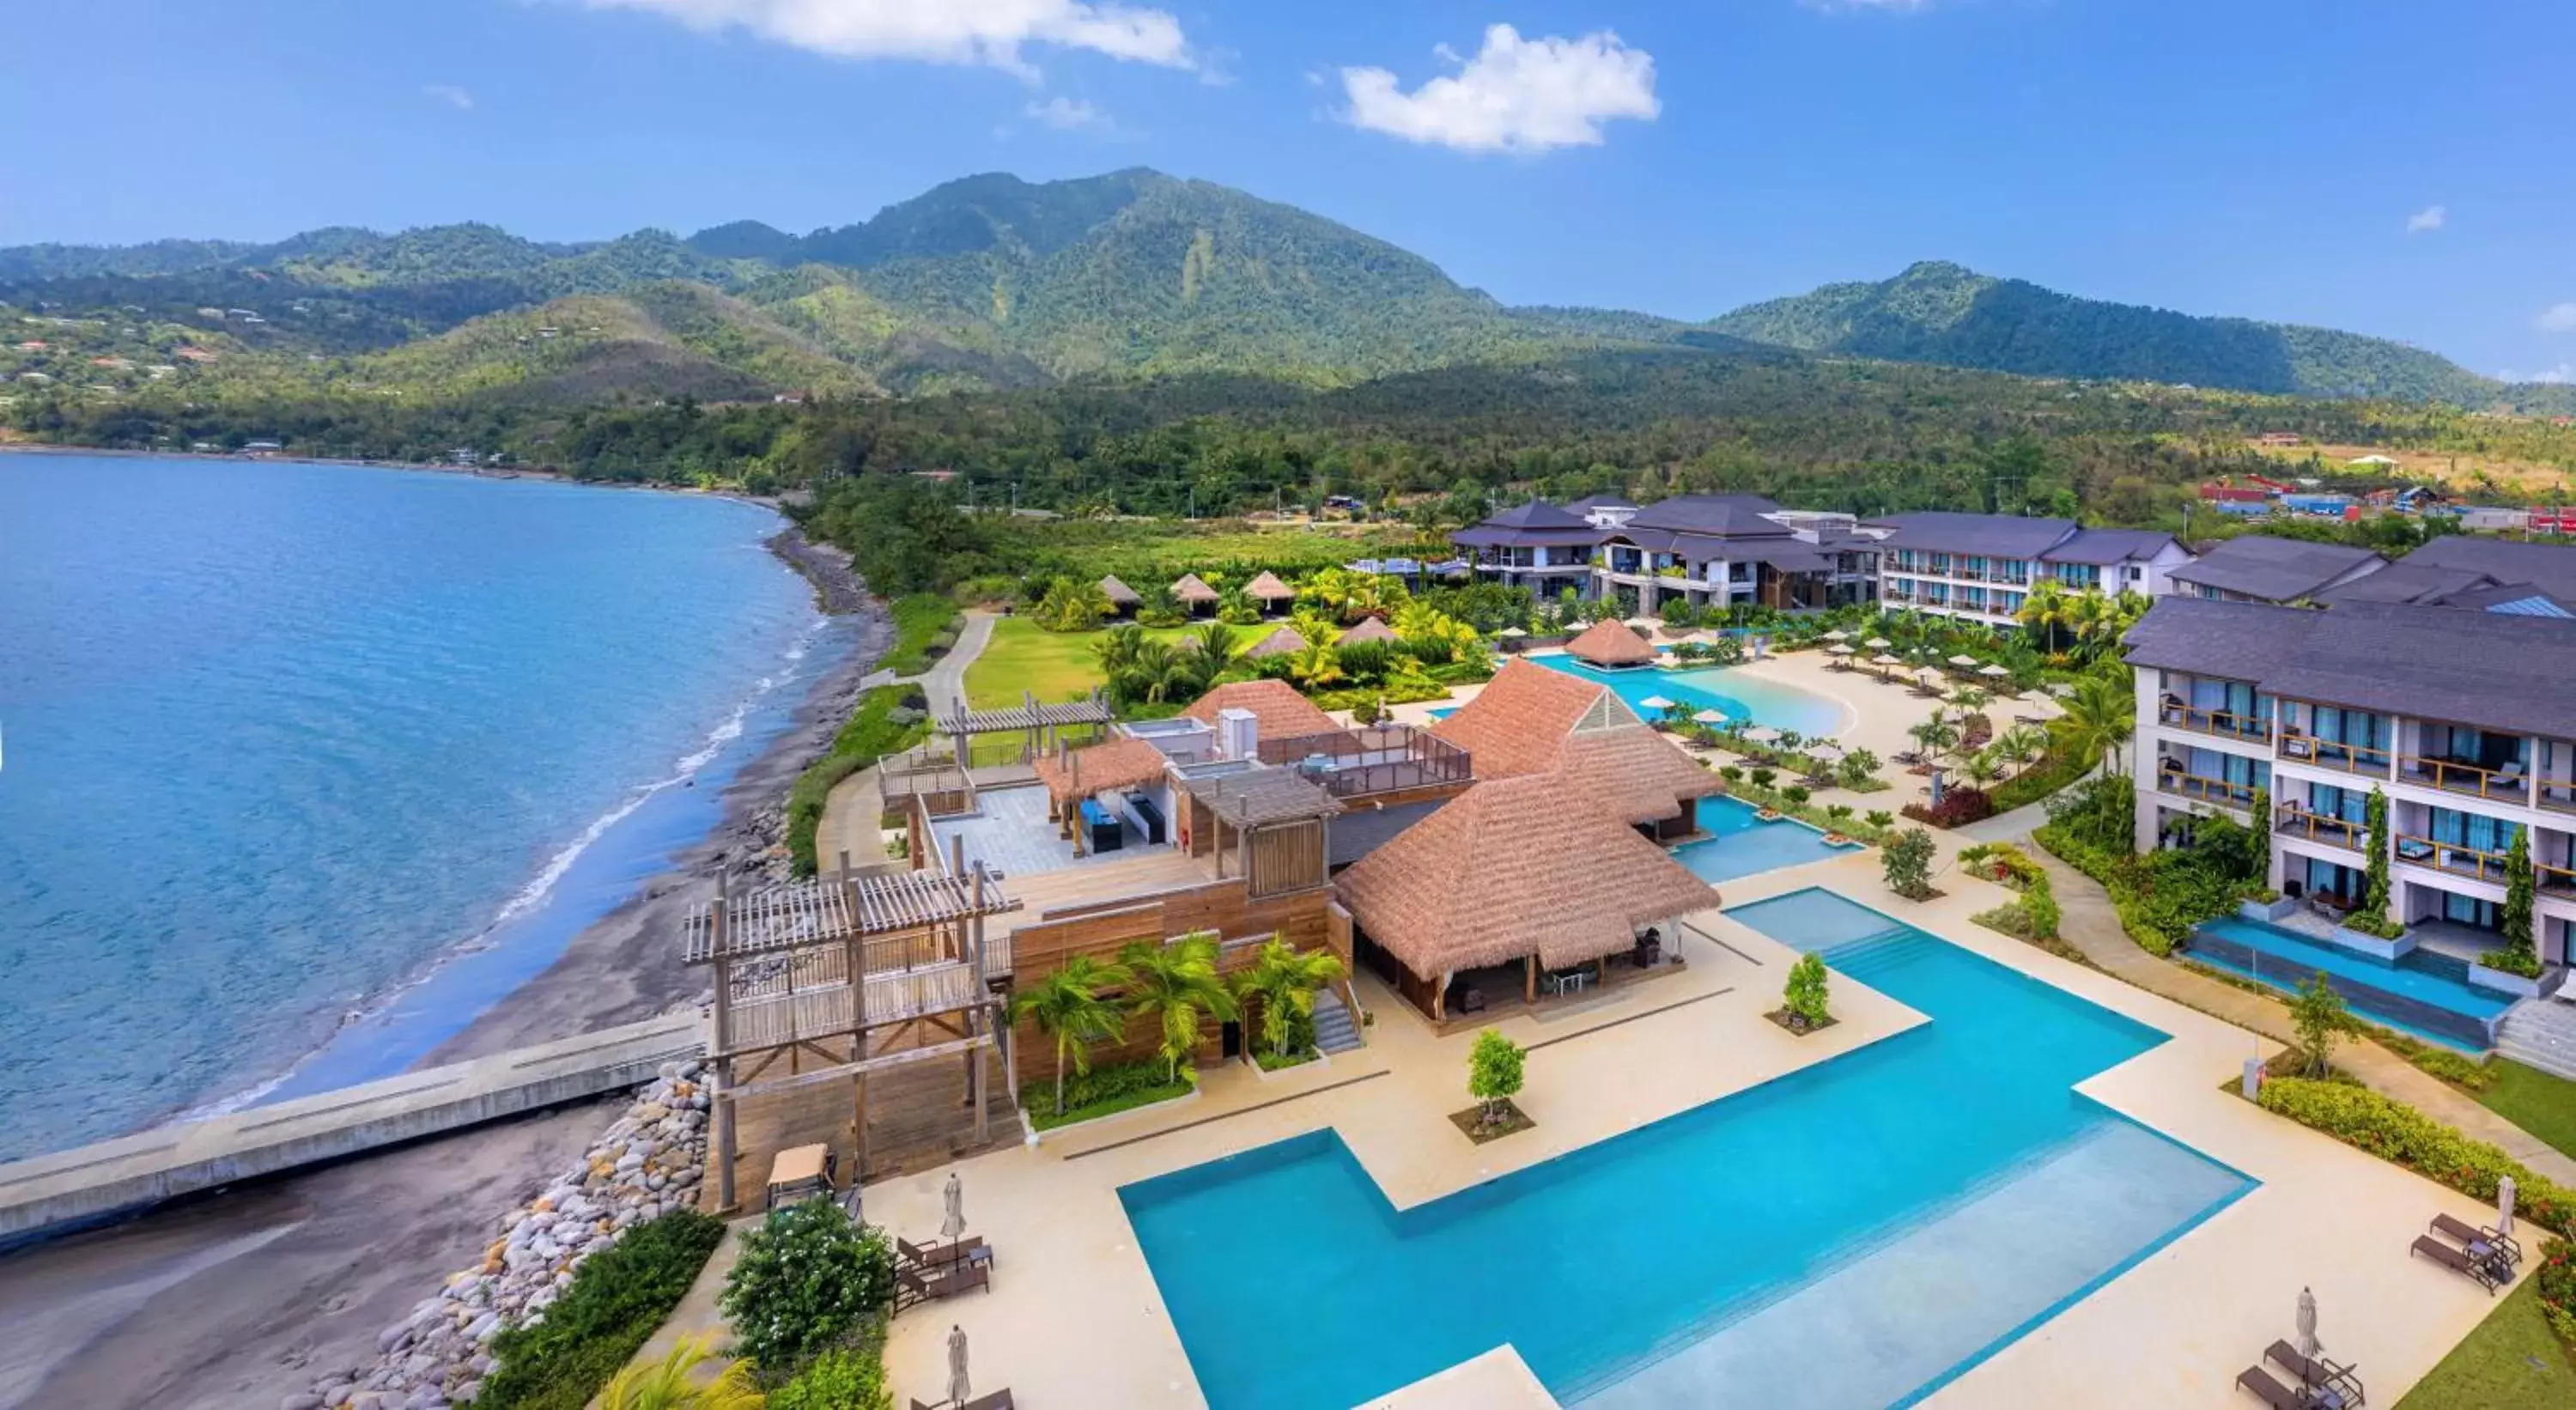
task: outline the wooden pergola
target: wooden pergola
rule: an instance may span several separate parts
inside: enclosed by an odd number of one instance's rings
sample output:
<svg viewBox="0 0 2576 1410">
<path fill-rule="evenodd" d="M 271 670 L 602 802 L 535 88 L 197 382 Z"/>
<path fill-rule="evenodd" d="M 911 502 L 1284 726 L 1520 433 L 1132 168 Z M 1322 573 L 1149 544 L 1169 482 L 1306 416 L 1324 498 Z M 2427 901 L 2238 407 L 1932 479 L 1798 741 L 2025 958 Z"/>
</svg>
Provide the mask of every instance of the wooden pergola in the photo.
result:
<svg viewBox="0 0 2576 1410">
<path fill-rule="evenodd" d="M 1233 875 L 1244 879 L 1248 894 L 1256 899 L 1324 885 L 1329 881 L 1329 820 L 1345 810 L 1330 793 L 1291 768 L 1259 767 L 1243 771 L 1181 778 L 1180 787 L 1187 803 L 1190 854 L 1213 857 L 1219 879 L 1228 875 L 1227 853 L 1233 852 Z"/>
<path fill-rule="evenodd" d="M 1011 972 L 1009 936 L 986 939 L 984 919 L 1019 909 L 978 862 L 971 871 L 926 869 L 870 878 L 851 875 L 737 894 L 723 881 L 716 899 L 695 908 L 683 923 L 682 962 L 715 969 L 707 1055 L 712 1070 L 711 1117 L 719 1208 L 735 1209 L 735 1104 L 742 1098 L 840 1080 L 852 1081 L 855 1171 L 867 1169 L 867 1081 L 872 1072 L 963 1055 L 979 1144 L 986 1136 L 984 1051 L 1005 1041 L 993 983 Z"/>
<path fill-rule="evenodd" d="M 1023 735 L 1021 758 L 1023 762 L 1057 752 L 1060 746 L 1103 738 L 1116 713 L 1101 690 L 1096 689 L 1087 697 L 1074 701 L 1042 703 L 1026 693 L 1021 705 L 985 710 L 956 709 L 937 722 L 938 731 L 950 737 L 956 758 L 962 766 L 972 763 L 972 741 L 979 735 L 1016 733 Z M 1079 732 L 1081 739 L 1068 738 L 1069 733 Z"/>
</svg>

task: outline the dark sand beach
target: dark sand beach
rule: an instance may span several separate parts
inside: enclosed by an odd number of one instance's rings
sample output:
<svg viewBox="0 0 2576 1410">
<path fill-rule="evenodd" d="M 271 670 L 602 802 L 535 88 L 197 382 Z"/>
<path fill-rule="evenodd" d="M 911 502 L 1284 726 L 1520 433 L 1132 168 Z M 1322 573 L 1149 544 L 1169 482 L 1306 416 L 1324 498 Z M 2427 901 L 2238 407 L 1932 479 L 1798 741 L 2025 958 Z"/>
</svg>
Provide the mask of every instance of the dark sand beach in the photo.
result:
<svg viewBox="0 0 2576 1410">
<path fill-rule="evenodd" d="M 368 1362 L 379 1331 L 481 1256 L 498 1218 L 580 1154 L 623 1104 L 621 1098 L 575 1106 L 176 1203 L 113 1225 L 0 1256 L 0 1408 L 74 1406 L 97 1410 L 273 1410 L 307 1391 L 322 1374 Z M 703 981 L 673 961 L 677 917 L 719 866 L 758 871 L 781 835 L 783 801 L 793 777 L 827 745 L 888 638 L 884 621 L 839 554 L 786 532 L 770 546 L 812 580 L 825 610 L 854 618 L 855 648 L 811 684 L 792 721 L 726 787 L 722 824 L 634 897 L 578 935 L 557 961 L 432 1053 L 424 1067 L 650 1016 L 698 997 Z"/>
</svg>

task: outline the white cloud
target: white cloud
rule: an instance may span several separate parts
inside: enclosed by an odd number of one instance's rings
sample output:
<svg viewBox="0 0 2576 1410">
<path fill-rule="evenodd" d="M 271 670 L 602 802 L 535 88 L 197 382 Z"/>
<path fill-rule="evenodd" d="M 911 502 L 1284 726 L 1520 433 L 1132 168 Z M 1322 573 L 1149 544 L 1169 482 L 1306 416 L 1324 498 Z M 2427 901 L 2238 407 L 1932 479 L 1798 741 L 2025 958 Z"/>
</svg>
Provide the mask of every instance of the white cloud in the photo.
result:
<svg viewBox="0 0 2576 1410">
<path fill-rule="evenodd" d="M 1033 101 L 1026 105 L 1024 111 L 1027 116 L 1047 126 L 1061 130 L 1091 129 L 1104 130 L 1114 126 L 1113 119 L 1089 102 L 1056 96 L 1042 103 Z"/>
<path fill-rule="evenodd" d="M 2552 368 L 2532 373 L 2519 373 L 2508 369 L 2497 373 L 2497 380 L 2510 383 L 2568 384 L 2576 381 L 2576 363 L 2562 363 Z"/>
<path fill-rule="evenodd" d="M 2554 333 L 2576 332 L 2576 302 L 2562 302 L 2543 311 L 2535 320 L 2536 326 L 2543 331 Z"/>
<path fill-rule="evenodd" d="M 2444 227 L 2447 217 L 2446 207 L 2440 204 L 2434 204 L 2410 216 L 2405 223 L 2405 233 L 2410 235 L 2440 230 Z"/>
<path fill-rule="evenodd" d="M 1626 46 L 1607 30 L 1575 39 L 1556 37 L 1524 40 L 1510 24 L 1489 26 L 1480 52 L 1463 61 L 1444 45 L 1434 52 L 1460 69 L 1456 74 L 1428 80 L 1409 94 L 1399 90 L 1395 74 L 1379 67 L 1345 67 L 1340 73 L 1348 106 L 1342 117 L 1353 125 L 1418 142 L 1478 151 L 1540 152 L 1560 147 L 1600 145 L 1604 121 L 1620 118 L 1652 120 L 1659 112 L 1652 55 Z"/>
<path fill-rule="evenodd" d="M 473 110 L 476 101 L 470 91 L 460 86 L 448 84 L 428 84 L 422 86 L 421 92 L 431 99 L 445 103 L 459 110 Z"/>
<path fill-rule="evenodd" d="M 660 14 L 705 32 L 739 28 L 762 38 L 837 57 L 914 59 L 928 62 L 989 65 L 1025 75 L 1032 72 L 1020 54 L 1023 45 L 1049 45 L 1095 52 L 1119 59 L 1188 69 L 1195 61 L 1177 18 L 1168 12 L 1115 2 L 1087 3 L 1083 0 L 580 0 L 591 8 L 639 10 Z"/>
</svg>

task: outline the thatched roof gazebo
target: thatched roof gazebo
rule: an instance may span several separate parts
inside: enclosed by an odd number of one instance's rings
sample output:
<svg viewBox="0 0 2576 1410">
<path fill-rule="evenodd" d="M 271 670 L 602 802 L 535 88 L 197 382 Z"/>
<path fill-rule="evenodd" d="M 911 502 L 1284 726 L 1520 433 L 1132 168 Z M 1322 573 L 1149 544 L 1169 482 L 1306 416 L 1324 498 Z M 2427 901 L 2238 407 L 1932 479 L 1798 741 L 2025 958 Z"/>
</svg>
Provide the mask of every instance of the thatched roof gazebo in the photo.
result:
<svg viewBox="0 0 2576 1410">
<path fill-rule="evenodd" d="M 1294 601 L 1298 592 L 1266 569 L 1253 579 L 1243 588 L 1246 595 L 1262 603 L 1266 610 L 1275 610 L 1280 604 Z"/>
<path fill-rule="evenodd" d="M 1656 652 L 1648 640 L 1627 624 L 1605 618 L 1571 640 L 1565 647 L 1567 654 L 1586 664 L 1598 667 L 1629 667 L 1650 664 L 1656 659 Z"/>
<path fill-rule="evenodd" d="M 1294 627 L 1282 625 L 1266 635 L 1243 653 L 1246 658 L 1262 658 L 1296 654 L 1308 650 L 1309 643 Z"/>
<path fill-rule="evenodd" d="M 1123 616 L 1133 614 L 1142 604 L 1142 596 L 1114 575 L 1107 575 L 1100 580 L 1098 586 L 1117 614 Z"/>
<path fill-rule="evenodd" d="M 1451 981 L 1465 971 L 1517 965 L 1525 998 L 1536 998 L 1538 972 L 1594 964 L 1633 948 L 1640 928 L 1721 904 L 1717 891 L 1623 822 L 1569 795 L 1554 778 L 1534 775 L 1480 782 L 1351 866 L 1335 881 L 1336 894 L 1368 943 L 1401 966 L 1400 990 L 1436 1020 L 1444 1018 Z"/>
<path fill-rule="evenodd" d="M 1192 572 L 1183 575 L 1172 584 L 1171 593 L 1185 610 L 1194 612 L 1202 608 L 1213 608 L 1220 603 L 1222 595 Z"/>
<path fill-rule="evenodd" d="M 1342 633 L 1337 640 L 1336 645 L 1346 645 L 1363 642 L 1382 642 L 1393 643 L 1399 640 L 1397 634 L 1378 617 L 1370 616 Z"/>
</svg>

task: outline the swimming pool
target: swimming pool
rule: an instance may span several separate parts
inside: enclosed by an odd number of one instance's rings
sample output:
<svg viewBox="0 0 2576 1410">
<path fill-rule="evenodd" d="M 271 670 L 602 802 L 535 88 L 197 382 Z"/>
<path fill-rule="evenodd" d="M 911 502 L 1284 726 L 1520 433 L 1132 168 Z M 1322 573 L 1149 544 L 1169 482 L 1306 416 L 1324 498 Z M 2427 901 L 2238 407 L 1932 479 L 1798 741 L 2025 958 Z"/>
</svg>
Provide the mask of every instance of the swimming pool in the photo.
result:
<svg viewBox="0 0 2576 1410">
<path fill-rule="evenodd" d="M 1207 1402 L 1218 1410 L 1343 1410 L 1508 1342 L 1559 1400 L 1612 1410 L 1683 1404 L 1887 1406 L 1923 1396 L 2252 1188 L 2249 1180 L 2072 1093 L 2071 1085 L 2162 1042 L 2164 1035 L 1827 892 L 1808 889 L 1728 913 L 1930 1016 L 1933 1021 L 1845 1056 L 1405 1212 L 1392 1208 L 1333 1131 L 1318 1132 L 1122 1188 L 1122 1199 Z"/>
<path fill-rule="evenodd" d="M 1814 737 L 1838 735 L 1849 724 L 1843 704 L 1807 690 L 1717 666 L 1679 671 L 1645 668 L 1601 672 L 1560 653 L 1524 658 L 1544 667 L 1607 685 L 1643 717 L 1653 718 L 1661 712 L 1644 709 L 1640 702 L 1656 695 L 1686 705 L 1692 711 L 1715 708 L 1734 718 Z"/>
<path fill-rule="evenodd" d="M 2193 958 L 2255 979 L 2271 987 L 2293 991 L 2320 971 L 2353 1008 L 2372 1020 L 2475 1054 L 2493 1046 L 2493 1026 L 2514 1003 L 2514 998 L 2470 984 L 2463 961 L 2418 950 L 2393 962 L 2267 923 L 2226 916 L 2198 926 L 2186 948 Z"/>
<path fill-rule="evenodd" d="M 1820 831 L 1788 818 L 1763 822 L 1754 806 L 1731 797 L 1720 796 L 1701 799 L 1696 807 L 1700 827 L 1714 836 L 1678 847 L 1670 855 L 1694 874 L 1715 884 L 1767 871 L 1823 860 L 1851 849 L 1827 846 Z"/>
</svg>

